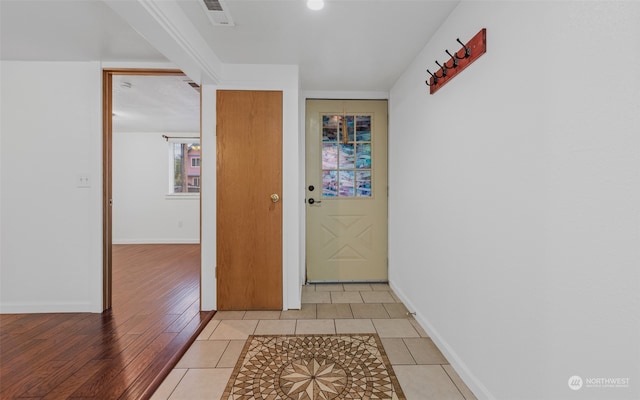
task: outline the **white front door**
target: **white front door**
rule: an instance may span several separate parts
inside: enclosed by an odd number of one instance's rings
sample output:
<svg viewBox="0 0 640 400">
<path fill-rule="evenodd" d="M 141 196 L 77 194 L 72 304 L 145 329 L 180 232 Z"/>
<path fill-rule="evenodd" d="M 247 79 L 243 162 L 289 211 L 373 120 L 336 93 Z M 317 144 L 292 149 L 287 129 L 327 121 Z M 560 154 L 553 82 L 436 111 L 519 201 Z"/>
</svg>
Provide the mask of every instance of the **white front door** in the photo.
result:
<svg viewBox="0 0 640 400">
<path fill-rule="evenodd" d="M 307 280 L 311 282 L 334 282 L 387 281 L 387 100 L 306 100 L 306 228 Z"/>
</svg>

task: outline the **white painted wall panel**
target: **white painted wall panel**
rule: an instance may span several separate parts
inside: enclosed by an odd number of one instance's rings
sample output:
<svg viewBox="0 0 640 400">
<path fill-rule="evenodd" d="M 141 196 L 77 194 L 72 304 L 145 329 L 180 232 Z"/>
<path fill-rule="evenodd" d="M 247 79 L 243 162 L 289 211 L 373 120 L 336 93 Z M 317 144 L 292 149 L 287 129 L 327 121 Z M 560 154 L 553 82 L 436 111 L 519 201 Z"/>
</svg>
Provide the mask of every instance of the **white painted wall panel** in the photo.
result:
<svg viewBox="0 0 640 400">
<path fill-rule="evenodd" d="M 640 321 L 640 151 L 640 52 L 640 3 L 633 2 L 462 2 L 393 87 L 390 97 L 390 277 L 392 285 L 480 399 L 640 399 Z M 487 53 L 432 96 L 424 84 L 427 69 L 437 69 L 433 60 L 446 61 L 445 49 L 458 50 L 457 37 L 465 42 L 482 28 L 487 28 Z M 568 380 L 573 374 L 588 378 L 630 378 L 630 387 L 569 389 Z"/>
<path fill-rule="evenodd" d="M 101 70 L 98 62 L 1 62 L 1 182 L 2 186 L 0 260 L 0 312 L 30 312 L 101 311 L 102 260 L 101 201 Z M 77 188 L 79 175 L 88 177 L 90 187 Z"/>
<path fill-rule="evenodd" d="M 167 198 L 169 183 L 169 145 L 162 137 L 162 133 L 138 132 L 118 132 L 113 134 L 113 166 L 112 170 L 113 204 L 113 244 L 146 243 L 199 243 L 200 231 L 200 205 L 198 197 L 180 198 Z M 182 135 L 198 137 L 199 132 Z M 171 136 L 181 136 L 176 133 Z"/>
</svg>

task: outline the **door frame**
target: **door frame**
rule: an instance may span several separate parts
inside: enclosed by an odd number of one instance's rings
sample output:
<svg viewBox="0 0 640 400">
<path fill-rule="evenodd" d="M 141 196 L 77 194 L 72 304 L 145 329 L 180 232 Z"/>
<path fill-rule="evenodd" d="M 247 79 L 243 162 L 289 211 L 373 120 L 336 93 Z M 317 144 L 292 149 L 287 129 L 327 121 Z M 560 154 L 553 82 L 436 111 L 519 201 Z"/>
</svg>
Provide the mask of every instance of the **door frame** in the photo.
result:
<svg viewBox="0 0 640 400">
<path fill-rule="evenodd" d="M 120 75 L 169 76 L 176 75 L 186 75 L 180 69 L 161 69 L 107 68 L 102 70 L 102 119 L 103 123 L 102 142 L 102 158 L 103 162 L 102 187 L 103 192 L 102 203 L 102 246 L 103 262 L 102 306 L 104 312 L 112 307 L 112 167 L 113 163 L 112 154 L 112 125 L 113 75 Z M 202 94 L 200 94 L 200 114 L 202 111 Z M 202 289 L 202 277 L 200 271 L 200 292 Z M 202 217 L 200 211 L 200 226 Z M 200 302 L 202 297 L 200 294 Z"/>
</svg>

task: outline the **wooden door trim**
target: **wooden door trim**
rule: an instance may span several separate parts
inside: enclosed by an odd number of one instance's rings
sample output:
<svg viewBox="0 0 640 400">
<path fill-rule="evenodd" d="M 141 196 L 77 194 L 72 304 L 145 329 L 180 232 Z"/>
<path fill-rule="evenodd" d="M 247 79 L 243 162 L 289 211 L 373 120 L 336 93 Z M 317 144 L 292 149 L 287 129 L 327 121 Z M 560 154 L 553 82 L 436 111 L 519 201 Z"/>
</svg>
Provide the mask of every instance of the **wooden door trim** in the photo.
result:
<svg viewBox="0 0 640 400">
<path fill-rule="evenodd" d="M 102 305 L 103 311 L 111 308 L 112 304 L 112 253 L 111 249 L 112 243 L 112 216 L 110 202 L 112 195 L 112 181 L 111 177 L 112 169 L 112 158 L 111 160 L 112 141 L 112 73 L 103 69 L 103 135 L 102 141 L 103 173 L 103 188 L 102 211 L 103 233 L 102 249 L 103 253 L 103 282 Z"/>
<path fill-rule="evenodd" d="M 102 187 L 103 191 L 102 206 L 103 240 L 102 238 L 103 264 L 102 307 L 104 312 L 112 307 L 112 256 L 111 252 L 112 240 L 112 208 L 110 204 L 112 197 L 112 103 L 113 96 L 112 85 L 114 75 L 142 75 L 151 76 L 174 75 L 185 75 L 181 70 L 173 69 L 142 69 L 120 68 L 103 69 L 102 81 L 103 101 L 102 107 L 103 111 L 102 116 L 103 121 L 102 128 L 102 148 L 103 166 Z M 203 286 L 200 281 L 200 288 Z"/>
</svg>

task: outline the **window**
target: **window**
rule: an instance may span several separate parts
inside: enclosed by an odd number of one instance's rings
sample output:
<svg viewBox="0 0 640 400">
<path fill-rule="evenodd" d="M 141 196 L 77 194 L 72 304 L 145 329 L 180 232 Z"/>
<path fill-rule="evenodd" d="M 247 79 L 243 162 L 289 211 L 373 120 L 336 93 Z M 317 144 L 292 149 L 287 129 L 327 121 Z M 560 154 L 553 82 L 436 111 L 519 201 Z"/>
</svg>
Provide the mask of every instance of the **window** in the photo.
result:
<svg viewBox="0 0 640 400">
<path fill-rule="evenodd" d="M 322 115 L 322 197 L 372 197 L 372 181 L 371 156 L 372 152 L 371 131 L 371 115 Z"/>
<path fill-rule="evenodd" d="M 188 142 L 169 142 L 170 150 L 170 194 L 196 193 L 200 193 L 200 143 L 191 141 Z"/>
</svg>

